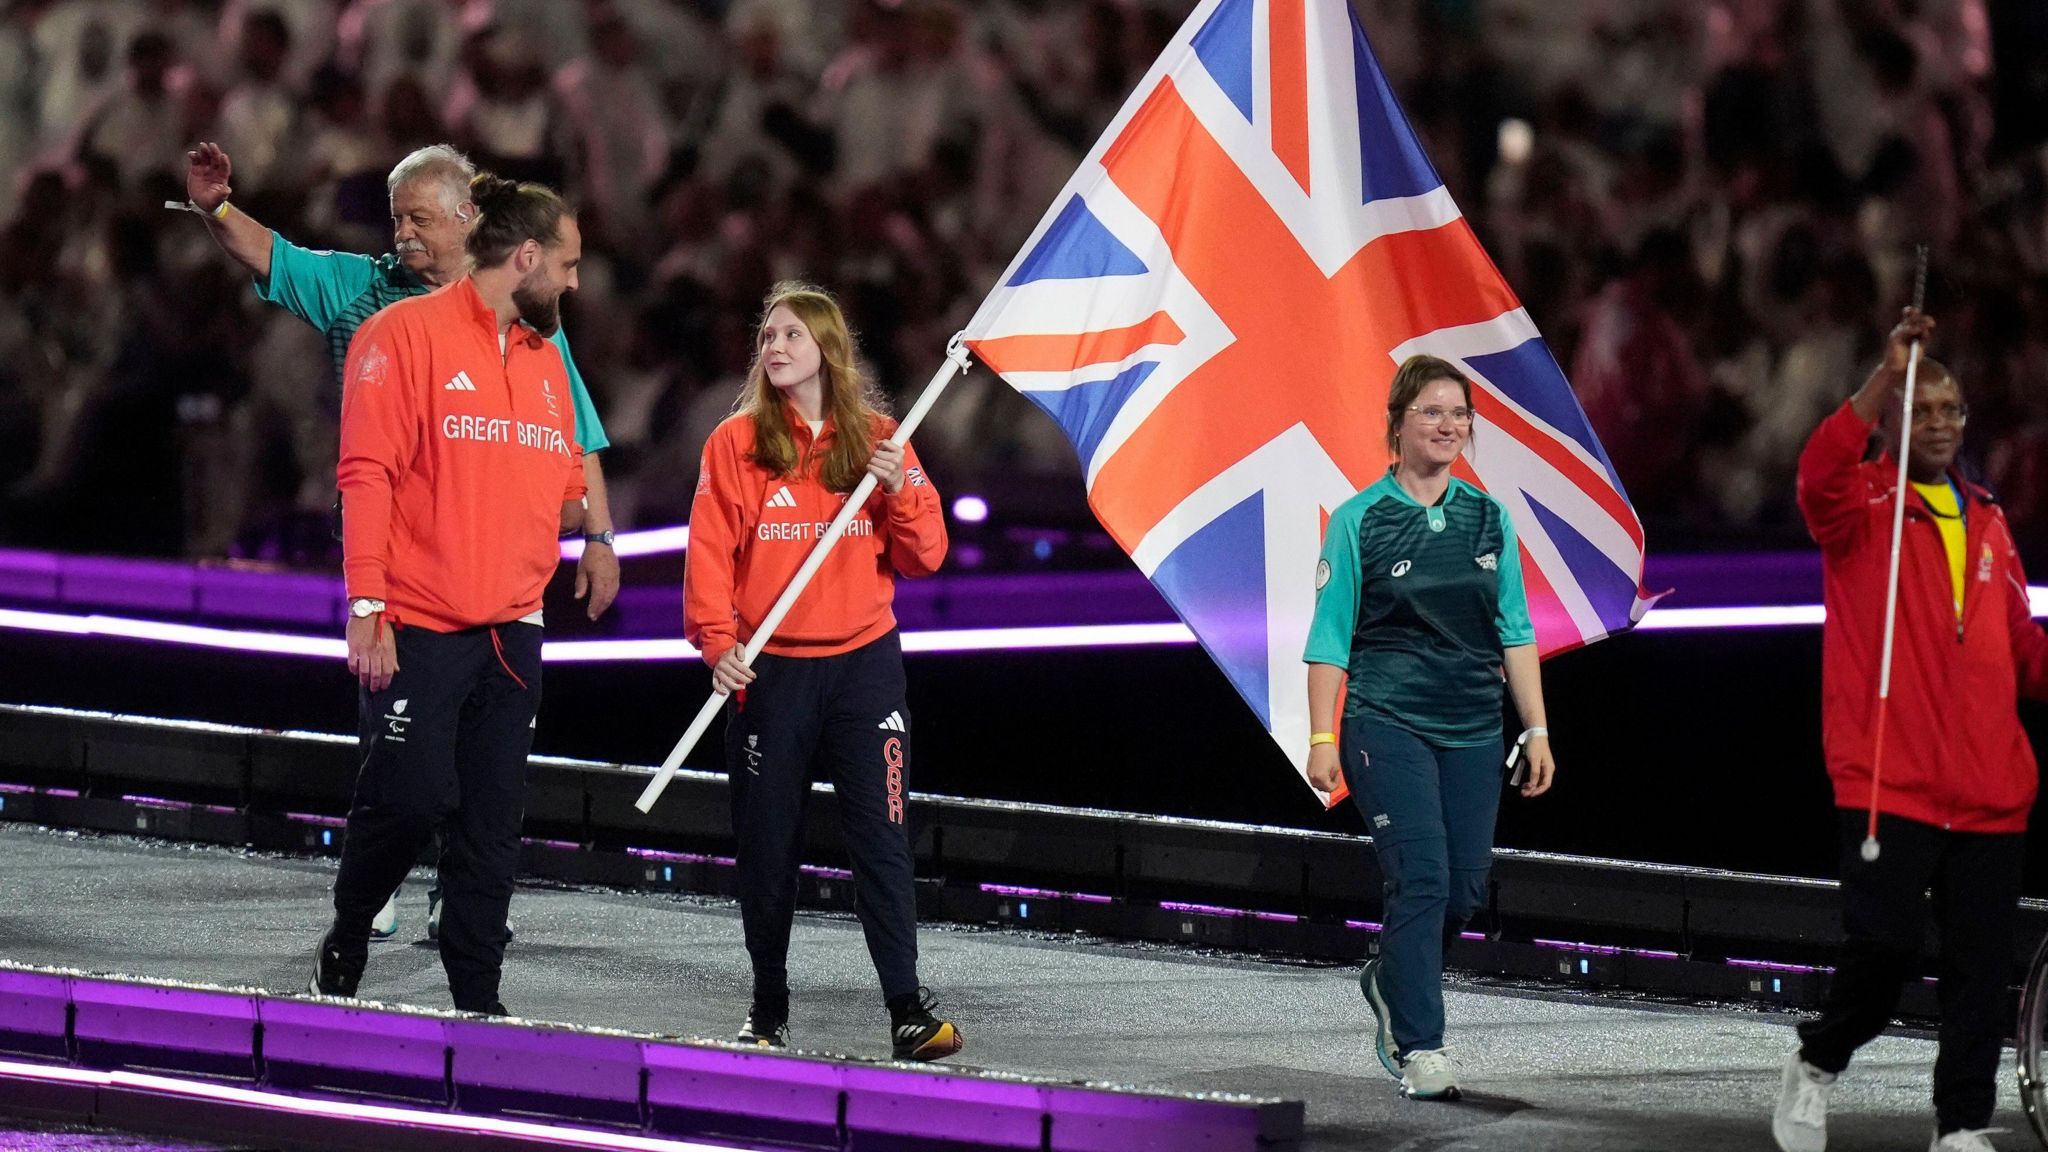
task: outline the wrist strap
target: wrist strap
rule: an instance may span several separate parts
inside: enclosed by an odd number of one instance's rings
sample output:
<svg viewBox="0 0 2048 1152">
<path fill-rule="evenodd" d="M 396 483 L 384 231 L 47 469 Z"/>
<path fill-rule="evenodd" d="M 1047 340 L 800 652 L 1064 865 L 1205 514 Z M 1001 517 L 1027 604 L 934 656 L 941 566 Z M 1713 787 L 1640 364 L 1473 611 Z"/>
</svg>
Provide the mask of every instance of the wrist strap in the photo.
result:
<svg viewBox="0 0 2048 1152">
<path fill-rule="evenodd" d="M 1526 744 L 1533 738 L 1539 736 L 1548 737 L 1548 728 L 1541 726 L 1534 726 L 1524 730 L 1511 749 L 1506 760 L 1506 768 L 1514 769 Z M 1509 783 L 1520 783 L 1520 774 L 1518 772 Z"/>
<path fill-rule="evenodd" d="M 1329 744 L 1333 745 L 1338 743 L 1338 737 L 1332 732 L 1318 732 L 1311 735 L 1309 743 L 1312 748 L 1320 745 Z"/>
<path fill-rule="evenodd" d="M 224 199 L 216 208 L 210 211 L 201 208 L 190 200 L 182 201 L 168 200 L 164 201 L 164 207 L 169 210 L 176 210 L 187 211 L 205 216 L 210 216 L 216 219 L 225 219 L 230 206 L 230 201 Z"/>
</svg>

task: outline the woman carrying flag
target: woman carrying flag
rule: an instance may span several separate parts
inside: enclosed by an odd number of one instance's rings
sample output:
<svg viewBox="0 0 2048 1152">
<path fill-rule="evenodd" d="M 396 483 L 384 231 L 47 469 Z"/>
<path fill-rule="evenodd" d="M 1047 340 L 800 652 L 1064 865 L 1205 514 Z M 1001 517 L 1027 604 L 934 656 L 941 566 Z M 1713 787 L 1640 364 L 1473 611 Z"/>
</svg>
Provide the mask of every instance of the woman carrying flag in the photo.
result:
<svg viewBox="0 0 2048 1152">
<path fill-rule="evenodd" d="M 939 498 L 909 447 L 889 444 L 896 423 L 882 414 L 855 362 L 852 338 L 837 302 L 817 288 L 785 281 L 767 297 L 754 358 L 735 413 L 707 441 L 693 505 L 685 584 L 685 633 L 711 667 L 717 691 L 728 694 L 726 748 L 744 935 L 753 966 L 753 1005 L 738 1041 L 780 1048 L 788 1044 L 789 996 L 786 961 L 795 905 L 803 809 L 814 767 L 823 767 L 835 786 L 841 827 L 854 867 L 859 914 L 890 1016 L 893 1057 L 929 1061 L 961 1050 L 960 1032 L 932 1014 L 933 998 L 918 980 L 913 862 L 906 821 L 911 728 L 899 638 L 892 609 L 894 576 L 923 577 L 939 569 L 948 545 Z M 879 484 L 753 664 L 742 651 L 854 488 L 870 473 Z"/>
<path fill-rule="evenodd" d="M 1502 685 L 1504 680 L 1527 727 L 1515 747 L 1524 769 L 1520 792 L 1530 798 L 1549 790 L 1554 769 L 1545 723 L 1539 664 L 1523 586 L 1516 534 L 1504 508 L 1484 491 L 1450 475 L 1472 434 L 1471 382 L 1455 365 L 1433 356 L 1412 356 L 1399 367 L 1389 390 L 1387 438 L 1395 462 L 1389 473 L 1340 506 L 1331 516 L 1316 576 L 1317 600 L 1306 653 L 1310 710 L 1318 725 L 1336 717 L 1343 692 L 1341 732 L 1313 732 L 1307 769 L 1310 785 L 1328 793 L 1345 783 L 1365 817 L 1385 880 L 1381 952 L 1361 972 L 1361 987 L 1377 1020 L 1375 1053 L 1411 1099 L 1457 1099 L 1457 1073 L 1445 1049 L 1442 983 L 1444 950 L 1484 902 L 1502 776 Z"/>
</svg>

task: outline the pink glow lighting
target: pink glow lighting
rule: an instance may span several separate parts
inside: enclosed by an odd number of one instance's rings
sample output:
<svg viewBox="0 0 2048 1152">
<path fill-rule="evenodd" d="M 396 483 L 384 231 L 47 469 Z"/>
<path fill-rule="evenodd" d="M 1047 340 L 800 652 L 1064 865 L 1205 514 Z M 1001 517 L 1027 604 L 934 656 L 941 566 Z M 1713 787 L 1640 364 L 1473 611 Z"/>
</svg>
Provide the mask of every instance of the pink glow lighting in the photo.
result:
<svg viewBox="0 0 2048 1152">
<path fill-rule="evenodd" d="M 588 1130 L 528 1121 L 466 1115 L 354 1101 L 327 1100 L 156 1075 L 117 1071 L 98 1071 L 0 1060 L 0 1078 L 144 1091 L 183 1098 L 337 1120 L 412 1127 L 532 1141 L 559 1146 L 639 1152 L 731 1152 L 731 1145 L 714 1145 L 692 1141 Z"/>
</svg>

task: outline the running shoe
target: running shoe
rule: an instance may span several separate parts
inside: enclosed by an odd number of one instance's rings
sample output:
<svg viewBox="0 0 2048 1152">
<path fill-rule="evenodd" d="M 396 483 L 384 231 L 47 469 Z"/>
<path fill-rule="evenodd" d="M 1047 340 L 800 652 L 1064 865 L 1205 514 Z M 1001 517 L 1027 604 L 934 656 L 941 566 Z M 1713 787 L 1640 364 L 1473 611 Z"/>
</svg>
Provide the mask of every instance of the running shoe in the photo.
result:
<svg viewBox="0 0 2048 1152">
<path fill-rule="evenodd" d="M 892 1055 L 897 1060 L 931 1061 L 954 1055 L 964 1047 L 964 1037 L 951 1023 L 935 1017 L 930 1010 L 938 1004 L 930 988 L 920 987 L 916 992 L 897 997 L 889 1005 L 892 1017 Z"/>
</svg>

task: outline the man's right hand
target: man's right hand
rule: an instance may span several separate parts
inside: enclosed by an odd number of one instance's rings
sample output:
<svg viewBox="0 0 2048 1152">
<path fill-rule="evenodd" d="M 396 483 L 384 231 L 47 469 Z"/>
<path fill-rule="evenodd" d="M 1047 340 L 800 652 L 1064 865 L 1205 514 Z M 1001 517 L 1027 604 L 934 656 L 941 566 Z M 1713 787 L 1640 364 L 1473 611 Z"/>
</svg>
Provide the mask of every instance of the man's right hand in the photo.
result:
<svg viewBox="0 0 2048 1152">
<path fill-rule="evenodd" d="M 1911 345 L 1916 341 L 1925 342 L 1931 335 L 1936 325 L 1935 320 L 1930 316 L 1909 306 L 1903 310 L 1901 319 L 1888 336 L 1885 355 L 1885 366 L 1888 371 L 1903 374 L 1908 367 Z"/>
<path fill-rule="evenodd" d="M 744 687 L 756 678 L 756 672 L 748 666 L 743 657 L 743 646 L 736 645 L 723 653 L 712 669 L 715 690 L 720 694 L 729 694 Z"/>
<path fill-rule="evenodd" d="M 1888 335 L 1883 362 L 1851 399 L 1851 404 L 1860 418 L 1869 423 L 1877 423 L 1886 411 L 1895 411 L 1901 406 L 1905 375 L 1910 359 L 1912 345 L 1916 340 L 1925 343 L 1937 325 L 1932 317 L 1911 307 L 1903 309 L 1901 319 Z"/>
<path fill-rule="evenodd" d="M 348 669 L 368 691 L 377 692 L 387 687 L 399 669 L 393 630 L 387 626 L 381 612 L 365 617 L 350 617 L 346 629 Z"/>
<path fill-rule="evenodd" d="M 196 207 L 210 214 L 218 209 L 231 195 L 230 179 L 232 170 L 231 160 L 217 143 L 203 142 L 187 153 L 188 167 L 186 178 L 187 197 Z"/>
</svg>

